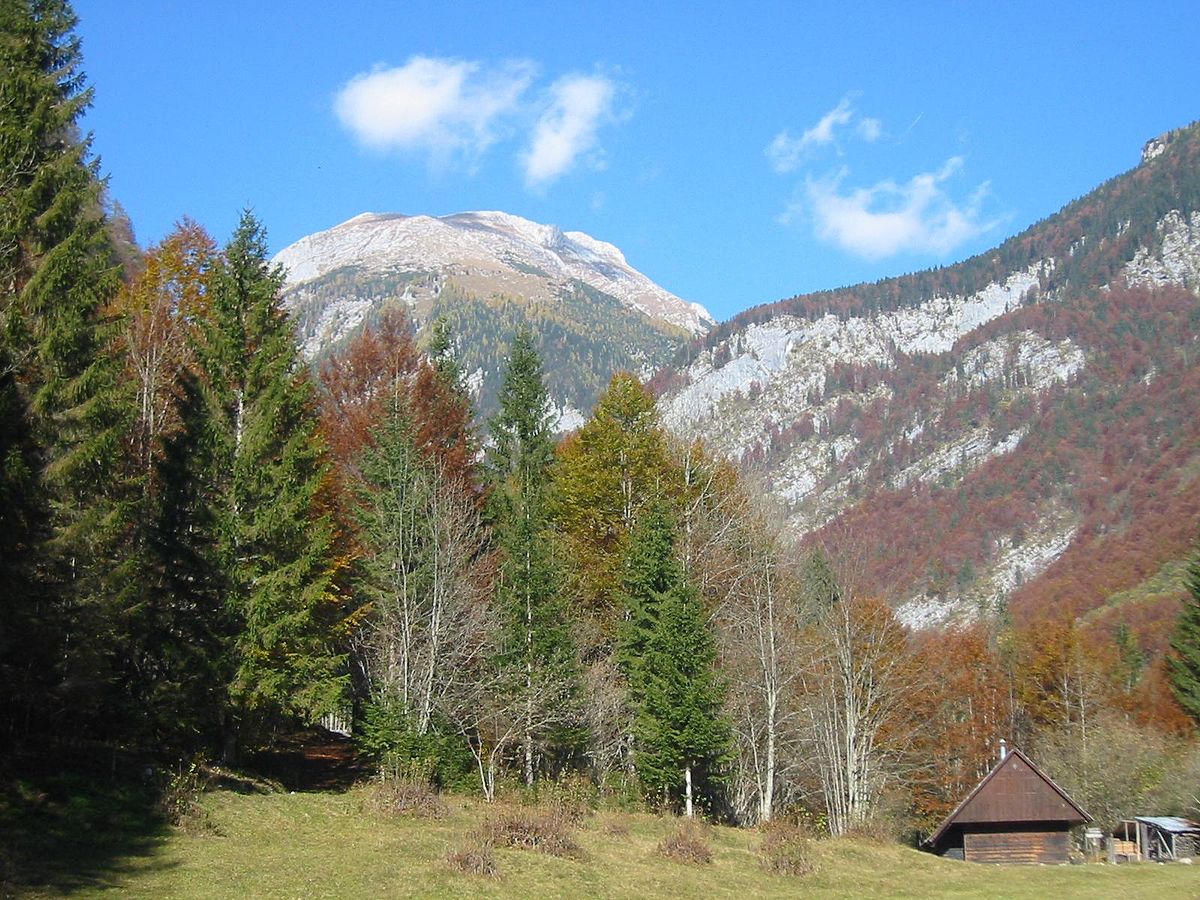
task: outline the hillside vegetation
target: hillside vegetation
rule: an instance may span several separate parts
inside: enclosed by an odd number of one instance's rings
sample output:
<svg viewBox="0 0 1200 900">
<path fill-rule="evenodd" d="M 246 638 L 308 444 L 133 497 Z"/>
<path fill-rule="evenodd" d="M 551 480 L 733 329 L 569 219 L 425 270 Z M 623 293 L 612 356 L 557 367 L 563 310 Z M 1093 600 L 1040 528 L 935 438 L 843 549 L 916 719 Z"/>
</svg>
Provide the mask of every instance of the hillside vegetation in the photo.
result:
<svg viewBox="0 0 1200 900">
<path fill-rule="evenodd" d="M 1200 455 L 1191 408 L 1200 374 L 1200 303 L 1200 126 L 1192 125 L 1151 142 L 1138 166 L 986 253 L 952 266 L 786 300 L 750 309 L 692 344 L 678 366 L 655 376 L 666 423 L 752 468 L 785 509 L 792 534 L 816 545 L 850 532 L 864 549 L 869 590 L 890 599 L 908 624 L 925 625 L 1010 614 L 1019 620 L 1084 616 L 1110 633 L 1121 624 L 1135 630 L 1143 651 L 1160 652 L 1185 590 L 1177 562 L 1187 557 L 1200 515 Z"/>
</svg>

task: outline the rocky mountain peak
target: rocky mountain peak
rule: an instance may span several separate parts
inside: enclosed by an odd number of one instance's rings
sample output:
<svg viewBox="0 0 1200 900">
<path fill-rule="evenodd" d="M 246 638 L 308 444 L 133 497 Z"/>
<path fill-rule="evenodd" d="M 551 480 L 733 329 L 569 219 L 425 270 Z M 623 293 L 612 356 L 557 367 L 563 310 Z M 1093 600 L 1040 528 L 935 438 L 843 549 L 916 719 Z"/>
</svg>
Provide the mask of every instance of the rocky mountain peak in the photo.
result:
<svg viewBox="0 0 1200 900">
<path fill-rule="evenodd" d="M 288 288 L 295 288 L 344 268 L 376 273 L 432 273 L 467 281 L 463 288 L 476 295 L 515 294 L 531 300 L 551 301 L 574 281 L 613 297 L 630 309 L 692 336 L 706 332 L 715 322 L 704 307 L 679 298 L 634 269 L 616 247 L 578 231 L 564 232 L 558 226 L 542 224 L 501 211 L 473 211 L 441 216 L 363 213 L 330 229 L 303 238 L 276 254 L 275 261 L 286 268 Z"/>
</svg>

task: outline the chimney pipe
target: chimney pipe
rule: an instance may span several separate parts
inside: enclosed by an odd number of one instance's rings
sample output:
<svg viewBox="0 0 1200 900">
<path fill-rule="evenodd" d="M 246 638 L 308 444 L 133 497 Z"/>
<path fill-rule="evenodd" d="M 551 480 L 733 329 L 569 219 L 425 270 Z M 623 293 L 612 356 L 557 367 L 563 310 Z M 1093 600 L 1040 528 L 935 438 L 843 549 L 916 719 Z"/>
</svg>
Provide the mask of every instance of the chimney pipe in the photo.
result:
<svg viewBox="0 0 1200 900">
<path fill-rule="evenodd" d="M 1005 760 L 1008 752 L 1006 740 L 1002 738 L 999 743 L 999 758 L 1002 763 Z"/>
</svg>

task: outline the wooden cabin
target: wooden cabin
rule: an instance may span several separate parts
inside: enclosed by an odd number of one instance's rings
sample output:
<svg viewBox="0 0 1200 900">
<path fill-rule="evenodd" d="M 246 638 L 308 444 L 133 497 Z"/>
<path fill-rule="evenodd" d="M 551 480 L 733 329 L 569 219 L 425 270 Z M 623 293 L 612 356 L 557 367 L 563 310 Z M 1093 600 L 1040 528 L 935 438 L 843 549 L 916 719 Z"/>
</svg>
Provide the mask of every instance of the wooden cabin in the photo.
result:
<svg viewBox="0 0 1200 900">
<path fill-rule="evenodd" d="M 1001 760 L 960 803 L 921 846 L 941 856 L 975 862 L 1042 864 L 1068 863 L 1070 847 L 1069 831 L 1072 827 L 1091 821 L 1091 817 L 1019 750 L 1003 751 Z"/>
</svg>

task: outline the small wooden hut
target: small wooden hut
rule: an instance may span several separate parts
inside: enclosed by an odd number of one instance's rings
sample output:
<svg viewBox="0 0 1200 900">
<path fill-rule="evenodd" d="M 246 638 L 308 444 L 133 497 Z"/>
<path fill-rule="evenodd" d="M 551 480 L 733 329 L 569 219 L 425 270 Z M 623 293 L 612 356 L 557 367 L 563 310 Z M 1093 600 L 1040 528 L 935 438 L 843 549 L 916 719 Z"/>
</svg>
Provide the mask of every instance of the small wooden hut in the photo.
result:
<svg viewBox="0 0 1200 900">
<path fill-rule="evenodd" d="M 1091 817 L 1019 750 L 1005 751 L 1002 746 L 1000 761 L 950 814 L 921 846 L 939 855 L 976 862 L 1043 864 L 1066 863 L 1070 854 L 1069 830 L 1074 826 L 1091 821 Z"/>
<path fill-rule="evenodd" d="M 1113 831 L 1113 843 L 1112 861 L 1149 860 L 1162 862 L 1197 858 L 1200 854 L 1200 823 L 1179 817 L 1165 816 L 1139 816 L 1132 819 L 1121 820 Z"/>
</svg>

